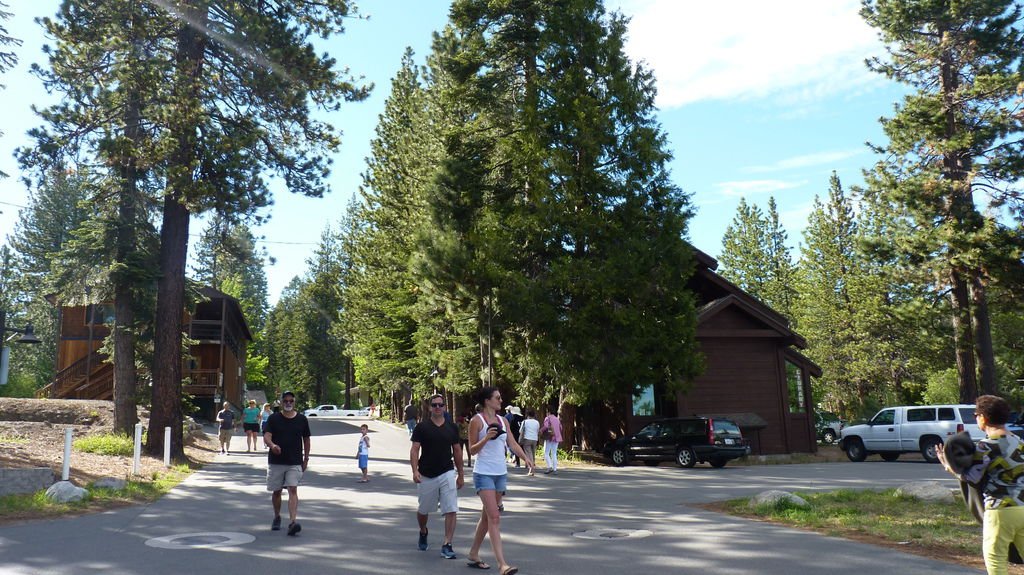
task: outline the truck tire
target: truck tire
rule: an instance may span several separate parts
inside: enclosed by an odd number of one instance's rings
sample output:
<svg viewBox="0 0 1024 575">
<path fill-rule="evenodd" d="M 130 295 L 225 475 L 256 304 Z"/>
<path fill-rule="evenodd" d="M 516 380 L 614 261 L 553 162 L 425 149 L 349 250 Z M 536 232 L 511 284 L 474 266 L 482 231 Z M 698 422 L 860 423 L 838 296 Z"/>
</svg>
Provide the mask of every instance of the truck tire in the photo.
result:
<svg viewBox="0 0 1024 575">
<path fill-rule="evenodd" d="M 936 454 L 936 450 L 942 441 L 935 437 L 926 437 L 921 439 L 920 446 L 922 457 L 929 463 L 938 463 L 938 458 Z"/>
<path fill-rule="evenodd" d="M 866 450 L 860 438 L 856 437 L 848 439 L 845 444 L 845 451 L 849 460 L 853 462 L 861 462 L 865 460 L 867 456 Z"/>
<path fill-rule="evenodd" d="M 836 441 L 837 435 L 835 431 L 831 429 L 826 429 L 823 434 L 823 441 L 828 444 L 832 444 Z"/>
</svg>

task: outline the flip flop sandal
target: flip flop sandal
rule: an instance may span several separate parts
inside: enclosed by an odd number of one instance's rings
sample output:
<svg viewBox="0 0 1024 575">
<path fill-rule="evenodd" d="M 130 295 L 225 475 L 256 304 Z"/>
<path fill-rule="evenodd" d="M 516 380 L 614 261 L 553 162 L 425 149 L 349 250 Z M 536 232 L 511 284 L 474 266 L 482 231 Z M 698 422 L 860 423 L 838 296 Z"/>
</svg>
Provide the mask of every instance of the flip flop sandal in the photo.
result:
<svg viewBox="0 0 1024 575">
<path fill-rule="evenodd" d="M 489 565 L 480 560 L 471 560 L 467 562 L 467 566 L 471 568 L 483 570 L 491 569 Z"/>
<path fill-rule="evenodd" d="M 518 573 L 518 567 L 511 566 L 506 569 L 500 572 L 500 575 L 514 575 Z"/>
</svg>

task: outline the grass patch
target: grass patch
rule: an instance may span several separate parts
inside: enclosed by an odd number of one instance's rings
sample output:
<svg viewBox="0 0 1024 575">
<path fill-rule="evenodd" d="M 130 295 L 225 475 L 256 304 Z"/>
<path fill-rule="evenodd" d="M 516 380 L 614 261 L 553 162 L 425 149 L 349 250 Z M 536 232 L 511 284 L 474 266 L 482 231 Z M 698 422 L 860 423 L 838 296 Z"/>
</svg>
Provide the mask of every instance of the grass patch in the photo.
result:
<svg viewBox="0 0 1024 575">
<path fill-rule="evenodd" d="M 177 465 L 164 472 L 154 473 L 150 480 L 129 480 L 123 489 L 117 490 L 87 486 L 88 495 L 81 501 L 68 503 L 57 503 L 46 497 L 44 490 L 29 494 L 4 496 L 0 498 L 0 521 L 26 519 L 37 519 L 71 515 L 112 508 L 130 504 L 151 502 L 157 500 L 187 477 L 192 471 L 188 465 Z"/>
<path fill-rule="evenodd" d="M 952 500 L 948 503 L 927 502 L 897 494 L 895 489 L 880 491 L 842 490 L 824 493 L 798 493 L 810 504 L 810 508 L 803 509 L 784 503 L 753 508 L 748 505 L 749 499 L 737 499 L 722 503 L 719 510 L 738 515 L 775 522 L 832 535 L 870 541 L 878 543 L 905 546 L 937 551 L 949 558 L 966 556 L 980 558 L 981 527 L 967 511 L 964 503 Z"/>
<path fill-rule="evenodd" d="M 26 444 L 30 441 L 28 438 L 11 435 L 0 434 L 0 443 L 17 444 Z"/>
<path fill-rule="evenodd" d="M 132 437 L 117 434 L 107 433 L 102 434 L 90 435 L 74 440 L 73 447 L 77 451 L 107 455 L 124 456 L 130 457 L 133 456 L 134 446 Z"/>
</svg>

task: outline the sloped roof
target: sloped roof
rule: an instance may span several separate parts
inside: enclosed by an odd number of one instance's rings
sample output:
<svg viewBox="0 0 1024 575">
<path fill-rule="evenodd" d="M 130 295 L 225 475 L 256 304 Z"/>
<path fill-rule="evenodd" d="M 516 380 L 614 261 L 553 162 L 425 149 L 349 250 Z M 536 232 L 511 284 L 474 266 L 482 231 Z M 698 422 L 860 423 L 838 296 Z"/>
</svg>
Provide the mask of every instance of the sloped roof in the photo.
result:
<svg viewBox="0 0 1024 575">
<path fill-rule="evenodd" d="M 222 299 L 226 300 L 232 312 L 236 315 L 243 330 L 243 333 L 249 341 L 253 341 L 254 339 L 238 300 L 232 296 L 211 287 L 203 287 L 198 290 L 203 296 L 211 300 Z"/>
<path fill-rule="evenodd" d="M 771 329 L 779 333 L 781 337 L 791 341 L 793 345 L 803 349 L 807 347 L 806 340 L 788 327 L 788 323 L 785 319 L 762 304 L 758 305 L 750 296 L 744 297 L 734 293 L 707 303 L 698 310 L 697 321 L 698 326 L 714 317 L 725 309 L 736 308 Z"/>
</svg>

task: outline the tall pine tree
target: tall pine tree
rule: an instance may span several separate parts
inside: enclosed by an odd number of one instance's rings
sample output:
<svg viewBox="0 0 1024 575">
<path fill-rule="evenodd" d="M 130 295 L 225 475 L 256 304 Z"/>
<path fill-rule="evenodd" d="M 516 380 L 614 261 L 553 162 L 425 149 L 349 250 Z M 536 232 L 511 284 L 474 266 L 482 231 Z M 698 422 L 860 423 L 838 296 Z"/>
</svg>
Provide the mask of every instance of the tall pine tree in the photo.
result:
<svg viewBox="0 0 1024 575">
<path fill-rule="evenodd" d="M 979 392 L 995 393 L 994 359 L 987 296 L 996 269 L 1021 265 L 1003 259 L 1006 245 L 1019 245 L 1021 239 L 1005 227 L 990 210 L 979 209 L 976 198 L 987 197 L 991 208 L 1007 207 L 1018 218 L 1024 207 L 1018 184 L 1024 172 L 1024 129 L 1019 118 L 1019 87 L 1024 79 L 1020 65 L 1024 52 L 1020 4 L 1012 0 L 981 0 L 970 2 L 919 0 L 867 0 L 861 13 L 889 48 L 888 59 L 875 58 L 869 63 L 872 69 L 912 89 L 891 118 L 882 121 L 889 143 L 877 150 L 885 156 L 869 176 L 869 190 L 892 202 L 909 222 L 909 235 L 893 238 L 906 263 L 928 271 L 937 290 L 948 292 L 961 402 L 972 403 Z"/>
</svg>

